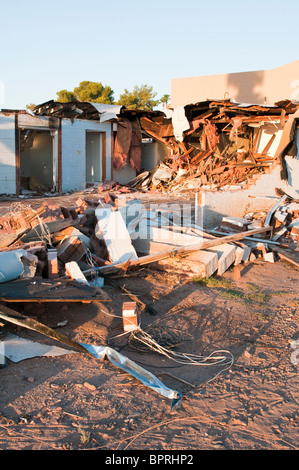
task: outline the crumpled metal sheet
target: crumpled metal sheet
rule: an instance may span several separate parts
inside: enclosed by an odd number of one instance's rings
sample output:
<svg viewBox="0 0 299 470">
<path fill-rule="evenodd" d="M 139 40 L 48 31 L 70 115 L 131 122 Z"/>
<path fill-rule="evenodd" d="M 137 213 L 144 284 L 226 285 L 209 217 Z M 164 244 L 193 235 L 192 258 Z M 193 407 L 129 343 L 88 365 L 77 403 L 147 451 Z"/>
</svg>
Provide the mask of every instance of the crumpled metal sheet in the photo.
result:
<svg viewBox="0 0 299 470">
<path fill-rule="evenodd" d="M 100 122 L 102 123 L 108 121 L 112 119 L 117 119 L 120 113 L 123 106 L 119 105 L 112 105 L 101 103 L 95 103 L 91 102 L 90 104 L 99 112 L 100 116 Z"/>
<path fill-rule="evenodd" d="M 32 341 L 26 339 L 12 334 L 7 334 L 1 342 L 3 349 L 6 358 L 16 363 L 26 359 L 37 357 L 46 356 L 58 356 L 73 353 L 72 351 L 62 348 L 55 346 L 50 345 L 46 345 Z"/>
<path fill-rule="evenodd" d="M 112 364 L 117 367 L 128 373 L 156 392 L 172 401 L 171 407 L 178 406 L 182 398 L 180 392 L 168 388 L 155 376 L 148 371 L 110 347 L 104 346 L 97 346 L 82 344 L 94 357 L 103 360 L 106 356 Z"/>
<path fill-rule="evenodd" d="M 110 347 L 104 346 L 88 345 L 81 343 L 81 346 L 94 357 L 101 360 L 108 358 L 113 365 L 121 369 L 137 379 L 145 385 L 166 398 L 171 399 L 171 407 L 178 406 L 181 401 L 182 397 L 178 391 L 170 389 L 163 384 L 159 379 L 148 371 Z M 56 356 L 74 353 L 77 353 L 77 351 L 63 349 L 63 348 L 47 345 L 45 345 L 9 334 L 4 339 L 4 341 L 0 341 L 0 353 L 3 349 L 3 355 L 14 362 L 18 362 L 27 359 L 40 356 Z"/>
</svg>

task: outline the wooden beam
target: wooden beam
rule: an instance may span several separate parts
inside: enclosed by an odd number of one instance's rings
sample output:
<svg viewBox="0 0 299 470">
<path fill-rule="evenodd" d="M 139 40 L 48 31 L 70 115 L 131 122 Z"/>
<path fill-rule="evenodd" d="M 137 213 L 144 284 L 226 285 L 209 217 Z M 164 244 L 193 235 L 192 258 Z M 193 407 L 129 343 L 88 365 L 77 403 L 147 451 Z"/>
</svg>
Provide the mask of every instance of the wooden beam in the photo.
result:
<svg viewBox="0 0 299 470">
<path fill-rule="evenodd" d="M 128 262 L 104 266 L 97 269 L 100 274 L 104 276 L 116 272 L 123 271 L 123 272 L 132 267 L 142 266 L 156 262 L 174 255 L 186 256 L 196 251 L 203 250 L 226 243 L 237 241 L 242 239 L 245 237 L 249 237 L 258 234 L 265 233 L 268 231 L 272 231 L 272 227 L 263 227 L 261 228 L 252 230 L 234 234 L 232 234 L 219 238 L 207 240 L 202 240 L 200 243 L 183 247 L 179 247 L 176 249 L 171 249 L 157 254 L 144 256 Z M 95 270 L 91 268 L 91 269 L 84 271 L 84 274 Z"/>
<path fill-rule="evenodd" d="M 295 255 L 293 255 L 286 251 L 282 249 L 277 247 L 273 247 L 272 250 L 276 252 L 281 259 L 290 263 L 298 268 L 299 268 L 299 261 L 298 256 L 296 259 Z"/>
</svg>

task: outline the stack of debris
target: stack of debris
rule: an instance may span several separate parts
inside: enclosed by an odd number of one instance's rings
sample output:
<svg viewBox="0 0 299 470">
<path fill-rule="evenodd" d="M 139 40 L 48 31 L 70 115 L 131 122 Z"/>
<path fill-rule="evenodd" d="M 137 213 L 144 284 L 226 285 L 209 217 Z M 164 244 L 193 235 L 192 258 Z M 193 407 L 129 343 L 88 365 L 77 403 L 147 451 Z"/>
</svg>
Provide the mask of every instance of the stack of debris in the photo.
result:
<svg viewBox="0 0 299 470">
<path fill-rule="evenodd" d="M 168 119 L 141 117 L 140 122 L 143 133 L 163 143 L 168 149 L 169 154 L 160 165 L 150 172 L 142 172 L 137 179 L 132 180 L 132 186 L 145 190 L 151 189 L 166 190 L 172 190 L 185 188 L 192 188 L 225 189 L 233 187 L 247 187 L 257 175 L 268 171 L 278 164 L 282 166 L 283 179 L 286 179 L 284 164 L 284 153 L 287 149 L 289 156 L 294 153 L 295 148 L 290 148 L 292 137 L 292 127 L 294 119 L 298 117 L 298 110 L 299 104 L 287 100 L 279 102 L 275 106 L 238 104 L 228 100 L 213 101 L 209 100 L 184 107 L 184 115 L 176 120 L 175 109 Z M 258 150 L 262 125 L 275 123 L 285 129 L 285 135 L 281 135 L 281 142 L 285 141 L 285 147 L 274 153 L 269 151 L 278 133 L 274 131 L 264 148 Z"/>
<path fill-rule="evenodd" d="M 95 211 L 98 203 L 88 198 L 83 199 L 79 198 L 73 206 L 67 207 L 59 205 L 44 203 L 36 209 L 29 206 L 18 205 L 4 216 L 0 217 L 0 281 L 2 285 L 1 296 L 2 300 L 36 301 L 70 300 L 98 300 L 106 297 L 100 289 L 102 281 L 95 279 L 88 283 L 81 270 L 95 266 L 102 266 L 110 263 L 106 246 L 95 234 L 96 224 Z M 12 281 L 13 289 L 9 288 L 8 281 Z M 90 288 L 82 291 L 81 284 Z M 75 281 L 70 284 L 69 280 Z"/>
<path fill-rule="evenodd" d="M 223 217 L 221 226 L 211 230 L 203 229 L 190 220 L 184 227 L 173 222 L 169 225 L 169 213 L 152 212 L 145 209 L 139 200 L 118 198 L 111 192 L 107 191 L 102 199 L 84 197 L 78 199 L 74 205 L 66 206 L 44 203 L 35 210 L 30 207 L 20 206 L 0 218 L 0 270 L 1 300 L 12 301 L 47 301 L 78 300 L 87 301 L 108 299 L 103 292 L 104 278 L 115 273 L 124 273 L 132 268 L 150 264 L 160 269 L 176 269 L 207 278 L 215 273 L 221 275 L 232 266 L 253 261 L 260 257 L 267 261 L 275 262 L 275 253 L 298 265 L 283 249 L 299 242 L 299 202 L 284 194 L 268 213 L 248 214 L 243 218 Z"/>
</svg>

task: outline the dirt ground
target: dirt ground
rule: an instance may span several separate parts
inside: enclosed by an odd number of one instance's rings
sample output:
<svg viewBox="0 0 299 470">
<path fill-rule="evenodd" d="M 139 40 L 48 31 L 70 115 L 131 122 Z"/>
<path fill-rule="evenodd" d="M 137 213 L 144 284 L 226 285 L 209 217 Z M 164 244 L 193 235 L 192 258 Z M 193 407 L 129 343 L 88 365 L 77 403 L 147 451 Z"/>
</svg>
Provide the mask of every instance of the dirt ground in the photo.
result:
<svg viewBox="0 0 299 470">
<path fill-rule="evenodd" d="M 139 450 L 158 450 L 163 451 L 188 450 L 297 450 L 299 446 L 298 423 L 298 381 L 299 345 L 298 310 L 299 304 L 299 269 L 281 260 L 273 264 L 258 260 L 247 265 L 240 279 L 235 279 L 233 269 L 229 270 L 221 277 L 203 284 L 175 272 L 165 273 L 149 267 L 136 270 L 122 280 L 128 288 L 155 310 L 140 314 L 141 328 L 163 345 L 172 350 L 206 357 L 215 351 L 226 351 L 233 355 L 234 362 L 227 371 L 222 365 L 180 364 L 147 348 L 123 332 L 121 314 L 123 302 L 130 299 L 121 290 L 106 284 L 105 289 L 112 301 L 108 303 L 45 303 L 13 304 L 7 305 L 53 328 L 62 323 L 58 331 L 78 342 L 91 345 L 108 345 L 151 372 L 167 386 L 180 392 L 183 398 L 179 407 L 172 409 L 170 401 L 113 365 L 108 360 L 100 361 L 85 354 L 73 352 L 59 357 L 37 357 L 16 363 L 8 360 L 6 366 L 0 370 L 0 450 Z M 7 324 L 0 328 L 1 339 L 9 332 L 40 343 L 53 345 L 54 341 L 35 332 Z M 55 346 L 65 346 L 55 342 Z"/>
</svg>

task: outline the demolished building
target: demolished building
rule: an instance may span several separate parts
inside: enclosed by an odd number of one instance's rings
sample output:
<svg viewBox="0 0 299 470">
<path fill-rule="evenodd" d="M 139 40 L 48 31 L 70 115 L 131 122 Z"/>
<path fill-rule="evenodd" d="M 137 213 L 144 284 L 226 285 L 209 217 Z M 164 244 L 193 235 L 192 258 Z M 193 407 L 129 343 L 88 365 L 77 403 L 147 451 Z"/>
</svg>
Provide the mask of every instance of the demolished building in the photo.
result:
<svg viewBox="0 0 299 470">
<path fill-rule="evenodd" d="M 43 191 L 62 192 L 78 190 L 106 181 L 112 181 L 142 190 L 172 191 L 185 189 L 213 191 L 239 189 L 245 190 L 250 187 L 252 195 L 263 196 L 273 196 L 273 189 L 278 186 L 295 198 L 299 194 L 295 184 L 299 174 L 297 149 L 298 135 L 297 127 L 298 103 L 285 99 L 272 106 L 236 103 L 231 100 L 206 100 L 174 109 L 155 111 L 129 110 L 121 106 L 79 102 L 59 103 L 52 101 L 36 106 L 33 111 L 2 110 L 0 114 L 0 155 L 1 159 L 0 194 L 18 194 L 37 189 Z"/>
<path fill-rule="evenodd" d="M 166 113 L 123 112 L 122 117 L 107 115 L 100 123 L 98 111 L 89 105 L 81 115 L 90 110 L 97 118 L 79 119 L 54 115 L 66 112 L 68 107 L 75 113 L 76 107 L 71 104 L 61 106 L 51 103 L 41 106 L 34 116 L 14 112 L 14 122 L 27 121 L 46 122 L 47 132 L 51 123 L 54 139 L 62 139 L 65 135 L 55 127 L 57 123 L 79 129 L 81 136 L 94 127 L 107 126 L 104 141 L 110 136 L 110 152 L 105 164 L 106 178 L 112 177 L 112 167 L 121 172 L 128 164 L 135 171 L 134 177 L 125 184 L 125 192 L 134 192 L 130 201 L 118 197 L 122 187 L 112 184 L 102 185 L 76 199 L 72 205 L 51 204 L 49 199 L 34 208 L 25 203 L 10 207 L 9 213 L 0 217 L 0 303 L 49 302 L 109 302 L 105 285 L 115 285 L 133 301 L 123 309 L 124 320 L 129 323 L 129 332 L 142 332 L 135 307 L 149 311 L 153 308 L 115 279 L 128 275 L 129 271 L 150 265 L 154 268 L 178 273 L 190 279 L 195 276 L 202 278 L 223 274 L 226 270 L 260 259 L 274 263 L 277 257 L 285 259 L 298 267 L 299 261 L 293 255 L 298 248 L 299 234 L 299 205 L 296 175 L 298 133 L 297 128 L 298 105 L 289 101 L 284 101 L 272 107 L 236 104 L 228 100 L 209 100 Z M 205 206 L 204 216 L 210 211 L 220 219 L 220 225 L 212 230 L 206 229 L 205 219 L 198 219 L 198 211 L 188 213 L 190 219 L 181 218 L 169 217 L 170 207 L 156 211 L 148 210 L 138 198 L 142 192 L 153 191 L 158 194 L 179 191 L 188 190 L 190 201 L 195 194 L 195 208 Z M 19 326 L 35 330 L 84 353 L 90 351 L 86 345 L 75 342 L 38 322 L 2 305 L 0 309 L 0 319 Z M 122 356 L 116 361 L 116 351 L 104 348 L 101 352 L 109 357 L 115 365 L 127 371 L 152 388 L 177 403 L 182 397 L 176 392 L 168 389 L 142 369 L 136 374 L 136 366 L 124 368 L 128 360 Z M 141 143 L 143 138 L 153 139 L 168 150 L 161 163 L 149 161 L 153 168 L 142 168 Z M 261 210 L 261 200 L 257 190 L 258 182 L 270 176 L 270 184 L 263 183 L 261 189 L 263 210 L 256 218 L 254 213 L 249 213 L 254 204 Z M 68 166 L 61 153 L 60 162 L 69 179 L 76 179 L 71 170 L 75 163 L 71 152 L 72 164 Z M 225 354 L 221 359 L 226 369 L 232 366 L 233 359 Z M 59 166 L 58 181 L 63 184 L 63 171 Z M 81 173 L 81 182 L 84 188 L 89 184 Z M 24 143 L 31 133 L 23 133 Z M 209 216 L 209 224 L 215 221 Z M 274 176 L 278 170 L 278 181 Z M 229 217 L 231 211 L 236 217 Z"/>
<path fill-rule="evenodd" d="M 149 152 L 151 160 L 156 161 L 162 151 L 160 143 L 145 140 L 143 144 L 139 120 L 139 116 L 160 117 L 161 112 L 130 111 L 121 106 L 79 102 L 59 103 L 52 100 L 35 107 L 33 111 L 2 109 L 0 113 L 0 194 L 18 195 L 29 191 L 54 192 L 64 192 L 84 189 L 88 186 L 107 180 L 114 179 L 120 183 L 126 182 L 136 175 L 136 171 L 140 171 L 142 165 L 148 168 Z M 141 147 L 145 145 L 143 162 L 141 154 Z"/>
<path fill-rule="evenodd" d="M 143 172 L 132 185 L 142 190 L 153 189 L 164 191 L 173 191 L 194 190 L 205 196 L 204 202 L 206 214 L 214 212 L 216 219 L 211 220 L 212 225 L 219 220 L 216 214 L 241 216 L 245 208 L 255 210 L 257 199 L 266 198 L 265 208 L 269 208 L 273 202 L 269 199 L 277 196 L 276 190 L 286 192 L 297 199 L 299 195 L 298 182 L 299 178 L 298 131 L 299 104 L 285 99 L 271 106 L 236 103 L 230 100 L 207 100 L 201 102 L 170 110 L 161 125 L 153 119 L 141 118 L 141 125 L 144 131 L 168 147 L 168 155 L 160 165 L 151 172 Z"/>
</svg>

